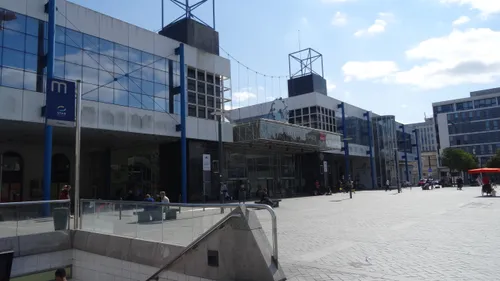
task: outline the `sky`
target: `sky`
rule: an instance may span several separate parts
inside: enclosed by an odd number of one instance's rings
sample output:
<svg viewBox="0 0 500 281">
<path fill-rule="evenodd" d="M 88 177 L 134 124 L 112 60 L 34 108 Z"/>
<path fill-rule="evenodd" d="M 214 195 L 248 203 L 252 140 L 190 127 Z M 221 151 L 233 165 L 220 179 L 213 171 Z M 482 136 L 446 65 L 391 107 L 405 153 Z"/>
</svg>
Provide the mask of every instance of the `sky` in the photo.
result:
<svg viewBox="0 0 500 281">
<path fill-rule="evenodd" d="M 324 76 L 327 81 L 328 95 L 362 108 L 383 115 L 395 115 L 397 120 L 404 123 L 422 122 L 425 114 L 429 117 L 432 113 L 432 102 L 467 97 L 471 91 L 497 87 L 500 79 L 500 0 L 257 0 L 216 0 L 216 13 L 215 26 L 220 38 L 221 55 L 231 60 L 232 107 L 245 106 L 287 96 L 286 87 L 286 78 L 289 74 L 289 54 L 305 48 L 312 48 L 322 54 Z M 78 4 L 152 31 L 161 30 L 161 0 L 71 0 Z M 196 10 L 192 13 L 209 24 L 213 23 L 211 0 Z M 169 23 L 182 14 L 182 10 L 168 0 L 165 0 L 165 23 Z M 312 67 L 317 73 L 321 73 L 321 65 L 317 63 Z M 299 68 L 291 60 L 292 75 Z M 191 0 L 191 5 L 201 0 Z"/>
</svg>

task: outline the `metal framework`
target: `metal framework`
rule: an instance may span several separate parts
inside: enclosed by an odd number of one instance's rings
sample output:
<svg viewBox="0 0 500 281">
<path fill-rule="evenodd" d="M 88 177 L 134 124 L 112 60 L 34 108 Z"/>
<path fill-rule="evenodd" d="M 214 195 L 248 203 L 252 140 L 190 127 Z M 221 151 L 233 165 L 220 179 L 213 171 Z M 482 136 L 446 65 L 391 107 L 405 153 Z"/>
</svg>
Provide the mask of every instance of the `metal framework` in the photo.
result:
<svg viewBox="0 0 500 281">
<path fill-rule="evenodd" d="M 171 25 L 182 19 L 186 18 L 187 19 L 195 19 L 201 23 L 205 25 L 214 29 L 215 29 L 215 0 L 212 0 L 212 12 L 213 10 L 212 26 L 211 26 L 205 22 L 195 15 L 194 16 L 193 11 L 207 2 L 209 0 L 199 0 L 195 2 L 197 3 L 192 4 L 188 3 L 190 2 L 189 0 L 185 0 L 185 2 L 183 2 L 179 0 L 170 0 L 170 1 L 183 10 L 184 13 L 176 19 L 169 24 L 170 25 Z M 163 24 L 163 12 L 164 0 L 162 0 L 162 26 Z M 191 1 L 194 2 L 196 1 Z"/>
<path fill-rule="evenodd" d="M 290 79 L 292 78 L 299 77 L 311 74 L 315 74 L 324 77 L 323 62 L 323 58 L 322 54 L 311 48 L 306 48 L 290 54 L 288 58 L 289 62 L 289 75 Z M 292 62 L 298 62 L 299 66 L 299 71 L 292 71 Z M 313 64 L 319 60 L 320 66 L 318 72 L 314 69 L 319 67 L 314 65 L 318 64 Z M 296 69 L 296 67 L 293 68 Z"/>
</svg>

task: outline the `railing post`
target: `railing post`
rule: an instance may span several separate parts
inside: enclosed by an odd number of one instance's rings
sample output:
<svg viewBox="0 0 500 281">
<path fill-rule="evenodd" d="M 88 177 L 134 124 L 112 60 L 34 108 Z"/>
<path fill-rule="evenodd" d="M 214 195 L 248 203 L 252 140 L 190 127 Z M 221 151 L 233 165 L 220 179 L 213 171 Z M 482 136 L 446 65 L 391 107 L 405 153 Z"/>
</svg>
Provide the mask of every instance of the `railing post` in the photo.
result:
<svg viewBox="0 0 500 281">
<path fill-rule="evenodd" d="M 119 207 L 119 220 L 122 220 L 122 202 L 120 202 Z M 122 199 L 119 200 L 122 201 Z"/>
</svg>

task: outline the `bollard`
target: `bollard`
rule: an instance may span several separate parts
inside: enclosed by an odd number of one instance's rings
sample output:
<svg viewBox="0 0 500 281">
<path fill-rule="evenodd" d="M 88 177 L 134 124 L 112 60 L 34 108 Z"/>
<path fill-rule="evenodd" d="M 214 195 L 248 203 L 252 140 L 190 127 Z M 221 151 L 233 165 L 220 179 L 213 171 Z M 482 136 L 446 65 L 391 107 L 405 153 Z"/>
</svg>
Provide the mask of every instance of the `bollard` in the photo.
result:
<svg viewBox="0 0 500 281">
<path fill-rule="evenodd" d="M 119 207 L 119 220 L 123 219 L 122 218 L 122 203 L 120 202 Z M 120 200 L 121 202 L 122 200 L 122 198 L 120 198 Z"/>
</svg>

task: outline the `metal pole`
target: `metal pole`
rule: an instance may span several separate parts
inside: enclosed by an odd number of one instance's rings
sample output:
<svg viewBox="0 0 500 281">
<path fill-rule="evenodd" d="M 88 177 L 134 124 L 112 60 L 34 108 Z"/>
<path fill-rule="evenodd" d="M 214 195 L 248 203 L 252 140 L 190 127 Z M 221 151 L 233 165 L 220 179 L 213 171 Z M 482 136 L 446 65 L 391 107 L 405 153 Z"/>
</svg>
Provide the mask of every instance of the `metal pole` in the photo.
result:
<svg viewBox="0 0 500 281">
<path fill-rule="evenodd" d="M 349 161 L 349 149 L 348 142 L 346 134 L 345 110 L 345 105 L 342 101 L 337 107 L 341 109 L 342 119 L 342 131 L 344 146 L 345 174 L 345 178 L 346 182 L 350 185 L 349 170 L 350 172 Z M 350 187 L 350 198 L 352 198 L 352 187 Z"/>
<path fill-rule="evenodd" d="M 56 17 L 56 0 L 49 0 L 48 5 L 48 51 L 46 56 L 47 72 L 47 80 L 46 85 L 49 86 L 49 81 L 53 78 L 54 74 L 55 41 Z M 43 200 L 50 200 L 51 196 L 51 182 L 52 148 L 52 126 L 47 124 L 47 112 L 45 112 L 45 130 L 44 153 L 43 185 Z M 48 215 L 50 206 L 46 205 L 44 209 L 45 211 L 45 215 Z M 45 104 L 47 104 L 47 94 L 45 97 Z"/>
<path fill-rule="evenodd" d="M 373 134 L 372 130 L 370 113 L 368 110 L 365 114 L 367 119 L 368 134 L 369 144 L 369 149 L 368 154 L 369 152 L 370 161 L 371 177 L 372 189 L 375 189 L 376 183 L 375 173 L 375 169 L 373 151 Z"/>
<path fill-rule="evenodd" d="M 180 116 L 181 122 L 181 196 L 182 194 L 181 200 L 183 203 L 187 203 L 187 148 L 186 125 L 186 83 L 185 62 L 184 45 L 185 44 L 181 43 L 178 48 L 178 54 L 180 58 L 180 90 L 181 118 Z"/>
<path fill-rule="evenodd" d="M 219 172 L 221 184 L 224 180 L 223 171 L 224 162 L 223 143 L 222 125 L 223 113 L 223 102 L 221 101 L 221 113 L 218 117 L 218 144 L 219 164 Z"/>
<path fill-rule="evenodd" d="M 216 0 L 213 0 L 213 28 L 215 31 L 216 27 L 216 7 L 215 9 L 216 5 L 215 4 Z"/>
<path fill-rule="evenodd" d="M 161 0 L 161 27 L 163 30 L 164 26 L 164 0 Z"/>
<path fill-rule="evenodd" d="M 396 181 L 398 192 L 399 194 L 400 190 L 399 173 L 399 169 L 398 154 L 398 150 L 396 149 L 394 149 L 394 157 L 396 173 Z"/>
<path fill-rule="evenodd" d="M 186 7 L 186 18 L 188 18 L 188 20 L 191 16 L 189 2 L 189 0 L 186 0 L 186 5 L 185 3 Z"/>
<path fill-rule="evenodd" d="M 418 129 L 415 129 L 414 131 L 416 140 L 416 144 L 417 156 L 418 171 L 419 178 L 418 179 L 419 181 L 422 177 L 421 162 L 420 148 L 419 145 L 419 138 Z"/>
<path fill-rule="evenodd" d="M 408 162 L 407 145 L 407 141 L 405 129 L 405 125 L 401 125 L 402 129 L 404 142 L 404 147 L 405 165 L 405 169 L 406 181 L 409 182 L 409 173 Z"/>
<path fill-rule="evenodd" d="M 79 208 L 80 202 L 80 165 L 81 159 L 80 161 L 81 149 L 81 104 L 82 84 L 80 80 L 76 80 L 76 116 L 75 149 L 75 198 L 74 203 L 75 201 L 74 212 L 75 216 L 74 217 L 74 229 L 77 229 L 79 225 L 79 220 L 80 214 L 79 215 L 80 206 Z"/>
</svg>

